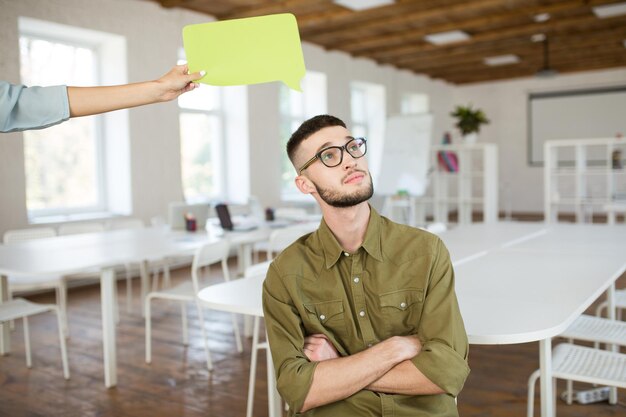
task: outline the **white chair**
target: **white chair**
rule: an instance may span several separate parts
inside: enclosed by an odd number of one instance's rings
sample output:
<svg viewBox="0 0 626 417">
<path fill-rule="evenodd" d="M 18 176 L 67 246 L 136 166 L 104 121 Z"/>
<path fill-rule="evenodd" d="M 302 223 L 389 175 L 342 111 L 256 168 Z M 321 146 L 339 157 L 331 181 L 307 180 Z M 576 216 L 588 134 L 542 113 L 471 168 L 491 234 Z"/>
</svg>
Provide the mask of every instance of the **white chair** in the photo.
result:
<svg viewBox="0 0 626 417">
<path fill-rule="evenodd" d="M 9 298 L 12 298 L 12 293 L 54 289 L 55 291 L 56 303 L 60 310 L 62 321 L 62 328 L 65 338 L 69 336 L 67 313 L 67 289 L 66 282 L 63 276 L 57 275 L 48 275 L 42 276 L 36 275 L 34 276 L 8 276 L 8 286 Z M 6 232 L 3 237 L 4 244 L 9 245 L 36 239 L 55 237 L 56 233 L 53 228 L 45 227 L 38 227 L 36 228 L 11 230 Z"/>
<path fill-rule="evenodd" d="M 85 222 L 81 223 L 64 223 L 58 226 L 58 234 L 61 236 L 66 235 L 70 235 L 88 233 L 92 233 L 101 232 L 105 230 L 104 224 L 97 222 Z"/>
<path fill-rule="evenodd" d="M 253 408 L 256 376 L 256 372 L 258 357 L 258 351 L 262 349 L 268 349 L 268 341 L 261 343 L 259 339 L 261 317 L 255 316 L 254 318 L 252 342 L 251 357 L 248 392 L 246 417 L 253 417 Z M 260 276 L 265 276 L 272 261 L 267 261 L 265 262 L 256 264 L 247 268 L 245 272 L 245 278 L 250 278 Z"/>
<path fill-rule="evenodd" d="M 318 227 L 314 224 L 306 225 L 297 225 L 275 230 L 270 235 L 270 236 L 267 248 L 267 260 L 273 259 L 275 253 L 279 253 L 302 236 L 313 231 Z"/>
<path fill-rule="evenodd" d="M 60 344 L 63 368 L 63 375 L 66 380 L 70 378 L 70 374 L 68 365 L 66 345 L 62 327 L 62 322 L 60 309 L 55 305 L 36 304 L 21 298 L 16 298 L 0 304 L 0 329 L 7 322 L 22 318 L 23 324 L 24 339 L 26 355 L 26 363 L 28 368 L 32 367 L 29 330 L 28 323 L 28 317 L 34 315 L 47 312 L 52 312 L 56 314 Z"/>
<path fill-rule="evenodd" d="M 626 310 L 626 289 L 615 289 L 615 300 L 616 316 L 617 320 L 622 320 L 622 310 Z M 601 317 L 604 310 L 607 310 L 608 306 L 608 301 L 604 300 L 606 301 L 601 302 L 596 309 L 596 316 Z"/>
<path fill-rule="evenodd" d="M 626 354 L 596 349 L 567 343 L 556 345 L 552 352 L 552 372 L 554 382 L 557 378 L 621 388 L 626 388 Z M 535 383 L 540 376 L 540 371 L 536 370 L 530 377 L 528 387 L 528 417 L 533 417 L 534 395 L 534 389 Z"/>
<path fill-rule="evenodd" d="M 215 243 L 209 243 L 204 245 L 197 250 L 193 259 L 191 270 L 191 281 L 186 281 L 174 287 L 157 292 L 152 292 L 147 295 L 145 304 L 146 346 L 146 363 L 151 363 L 151 302 L 155 299 L 163 299 L 181 301 L 182 328 L 183 332 L 183 344 L 188 345 L 188 339 L 186 305 L 189 301 L 195 303 L 200 323 L 205 350 L 207 367 L 211 372 L 212 366 L 204 322 L 203 309 L 196 295 L 201 288 L 200 275 L 201 268 L 210 266 L 217 263 L 221 263 L 222 273 L 225 281 L 229 281 L 229 275 L 227 262 L 229 253 L 229 246 L 228 241 L 222 240 Z M 238 353 L 243 351 L 236 318 L 233 314 L 233 325 Z"/>
<path fill-rule="evenodd" d="M 571 404 L 573 399 L 573 393 L 572 380 L 606 385 L 614 387 L 626 387 L 626 355 L 615 352 L 600 350 L 596 346 L 600 343 L 615 345 L 626 346 L 626 323 L 587 315 L 581 315 L 560 336 L 568 339 L 570 343 L 558 345 L 553 351 L 553 377 L 567 380 L 566 399 L 567 404 Z M 540 371 L 536 370 L 530 377 L 528 383 L 528 404 L 527 413 L 528 417 L 533 417 L 534 393 L 535 382 L 540 378 Z M 570 344 L 573 340 L 594 341 L 596 348 L 589 348 Z M 616 392 L 613 388 L 609 402 L 613 403 L 617 401 Z"/>
</svg>

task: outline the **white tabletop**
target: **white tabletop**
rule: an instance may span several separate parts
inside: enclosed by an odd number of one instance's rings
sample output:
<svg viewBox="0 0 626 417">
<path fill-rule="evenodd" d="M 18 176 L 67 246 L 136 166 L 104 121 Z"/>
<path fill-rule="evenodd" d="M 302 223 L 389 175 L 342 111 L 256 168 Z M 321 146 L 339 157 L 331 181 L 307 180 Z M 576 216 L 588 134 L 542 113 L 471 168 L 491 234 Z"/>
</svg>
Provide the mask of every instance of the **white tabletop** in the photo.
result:
<svg viewBox="0 0 626 417">
<path fill-rule="evenodd" d="M 63 236 L 34 240 L 8 245 L 0 245 L 0 275 L 68 274 L 90 269 L 108 267 L 129 262 L 158 259 L 168 256 L 193 253 L 201 244 L 211 240 L 206 233 L 171 232 L 161 228 L 147 228 L 143 229 L 121 230 Z"/>
<path fill-rule="evenodd" d="M 103 354 L 106 388 L 117 385 L 116 350 L 116 329 L 113 312 L 115 285 L 115 275 L 111 268 L 116 265 L 127 263 L 140 263 L 141 269 L 142 295 L 147 291 L 147 261 L 156 260 L 171 256 L 192 255 L 202 244 L 226 238 L 234 245 L 240 248 L 265 239 L 269 236 L 270 230 L 260 229 L 255 231 L 226 234 L 222 237 L 210 236 L 207 232 L 201 231 L 191 233 L 171 231 L 165 228 L 139 229 L 110 231 L 33 240 L 9 245 L 0 245 L 0 302 L 6 299 L 7 276 L 31 275 L 70 274 L 96 268 L 100 269 L 102 322 L 103 334 Z M 8 327 L 4 326 L 0 335 L 0 352 L 6 352 L 10 350 Z"/>
</svg>

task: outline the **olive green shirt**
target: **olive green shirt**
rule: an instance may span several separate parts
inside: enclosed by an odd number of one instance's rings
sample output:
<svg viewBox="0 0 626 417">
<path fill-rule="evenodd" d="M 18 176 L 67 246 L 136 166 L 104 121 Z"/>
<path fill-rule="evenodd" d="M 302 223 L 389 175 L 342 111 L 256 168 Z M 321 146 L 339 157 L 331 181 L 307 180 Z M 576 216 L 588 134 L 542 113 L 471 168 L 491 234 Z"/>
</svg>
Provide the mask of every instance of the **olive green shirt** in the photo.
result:
<svg viewBox="0 0 626 417">
<path fill-rule="evenodd" d="M 372 210 L 363 244 L 354 255 L 344 251 L 323 219 L 318 230 L 299 239 L 281 253 L 270 266 L 263 288 L 263 302 L 266 327 L 277 377 L 277 389 L 290 407 L 290 414 L 322 417 L 363 416 L 458 416 L 455 400 L 469 374 L 467 337 L 454 290 L 454 274 L 447 249 L 438 237 L 425 231 L 394 223 Z M 418 335 L 423 344 L 422 351 L 411 361 L 424 375 L 443 390 L 446 394 L 406 396 L 362 390 L 345 399 L 299 414 L 310 387 L 317 362 L 309 361 L 303 351 L 305 335 L 321 333 L 327 336 L 341 356 L 352 355 L 393 336 Z"/>
</svg>

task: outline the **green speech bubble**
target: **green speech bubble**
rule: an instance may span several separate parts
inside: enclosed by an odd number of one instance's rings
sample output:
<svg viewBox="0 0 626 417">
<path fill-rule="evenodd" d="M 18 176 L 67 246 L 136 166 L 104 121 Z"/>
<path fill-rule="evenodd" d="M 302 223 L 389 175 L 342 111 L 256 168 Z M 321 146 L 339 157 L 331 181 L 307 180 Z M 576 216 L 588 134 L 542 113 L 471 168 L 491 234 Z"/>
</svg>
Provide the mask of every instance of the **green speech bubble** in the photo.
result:
<svg viewBox="0 0 626 417">
<path fill-rule="evenodd" d="M 306 72 L 297 24 L 294 14 L 277 14 L 264 16 L 190 25 L 183 27 L 183 40 L 190 73 L 203 70 L 207 73 L 199 82 L 212 85 L 224 86 L 254 84 L 275 81 L 281 81 L 294 90 L 301 91 L 300 81 Z"/>
</svg>

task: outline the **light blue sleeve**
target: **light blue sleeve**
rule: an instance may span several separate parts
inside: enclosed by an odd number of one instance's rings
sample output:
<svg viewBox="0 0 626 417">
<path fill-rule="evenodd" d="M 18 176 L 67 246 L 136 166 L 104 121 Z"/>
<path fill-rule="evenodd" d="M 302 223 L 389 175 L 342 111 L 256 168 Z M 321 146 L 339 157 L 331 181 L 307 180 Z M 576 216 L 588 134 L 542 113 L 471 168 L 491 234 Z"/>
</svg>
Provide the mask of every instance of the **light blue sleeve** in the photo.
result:
<svg viewBox="0 0 626 417">
<path fill-rule="evenodd" d="M 69 104 L 66 86 L 36 87 L 28 87 L 21 85 L 16 85 L 0 80 L 0 132 L 10 132 L 34 129 L 42 129 L 60 123 L 69 119 Z"/>
</svg>

